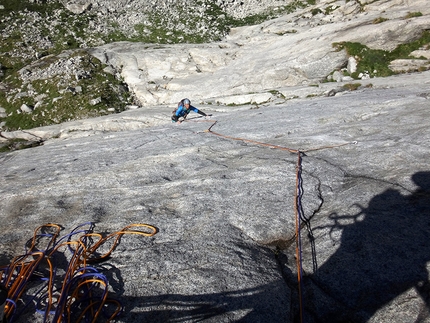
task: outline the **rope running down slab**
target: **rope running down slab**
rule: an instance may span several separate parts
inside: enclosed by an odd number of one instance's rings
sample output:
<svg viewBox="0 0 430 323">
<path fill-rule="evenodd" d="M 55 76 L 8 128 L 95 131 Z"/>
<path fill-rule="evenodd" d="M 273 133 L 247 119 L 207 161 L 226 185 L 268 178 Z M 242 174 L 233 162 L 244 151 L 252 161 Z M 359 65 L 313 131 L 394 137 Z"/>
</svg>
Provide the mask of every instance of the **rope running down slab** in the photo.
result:
<svg viewBox="0 0 430 323">
<path fill-rule="evenodd" d="M 291 153 L 297 154 L 296 175 L 296 182 L 294 206 L 295 212 L 296 229 L 295 233 L 296 239 L 296 260 L 298 284 L 299 302 L 299 308 L 300 322 L 303 322 L 303 285 L 302 278 L 303 274 L 302 263 L 302 254 L 301 235 L 302 219 L 304 219 L 309 232 L 309 221 L 303 213 L 302 203 L 301 203 L 303 191 L 302 190 L 302 157 L 305 153 L 327 149 L 331 149 L 353 144 L 358 144 L 355 141 L 336 145 L 325 146 L 304 150 L 300 150 L 262 142 L 253 140 L 225 135 L 212 131 L 212 127 L 218 122 L 214 121 L 212 125 L 206 130 L 203 132 L 208 133 L 227 139 L 249 143 L 257 145 L 290 152 Z M 313 234 L 310 230 L 309 235 Z"/>
</svg>

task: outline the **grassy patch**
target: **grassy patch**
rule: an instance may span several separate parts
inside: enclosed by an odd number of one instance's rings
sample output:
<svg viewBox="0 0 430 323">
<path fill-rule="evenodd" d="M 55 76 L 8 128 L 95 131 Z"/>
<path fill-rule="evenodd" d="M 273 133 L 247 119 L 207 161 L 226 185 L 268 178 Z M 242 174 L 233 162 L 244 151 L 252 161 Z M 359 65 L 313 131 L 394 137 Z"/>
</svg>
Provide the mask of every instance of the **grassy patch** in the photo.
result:
<svg viewBox="0 0 430 323">
<path fill-rule="evenodd" d="M 292 34 L 297 33 L 297 30 L 293 29 L 291 30 L 280 32 L 276 32 L 277 35 L 282 36 L 288 34 Z"/>
<path fill-rule="evenodd" d="M 354 56 L 358 60 L 357 71 L 351 76 L 356 78 L 359 73 L 363 73 L 368 72 L 372 76 L 389 76 L 394 73 L 389 69 L 388 65 L 391 60 L 388 51 L 371 49 L 366 46 L 359 43 L 349 42 L 344 42 L 342 43 L 336 43 L 335 47 L 339 50 L 345 49 L 350 56 Z"/>
<path fill-rule="evenodd" d="M 309 94 L 305 97 L 307 98 L 311 98 L 320 96 L 317 94 Z"/>
<path fill-rule="evenodd" d="M 350 91 L 354 91 L 358 89 L 361 85 L 360 83 L 349 83 L 351 84 L 347 84 L 343 85 L 344 88 Z"/>
<path fill-rule="evenodd" d="M 311 12 L 313 16 L 317 15 L 318 14 L 323 13 L 321 9 L 317 8 L 313 8 Z"/>
<path fill-rule="evenodd" d="M 232 103 L 225 105 L 229 107 L 234 107 L 245 106 L 253 104 L 249 101 L 249 102 L 242 103 L 240 104 Z"/>
<path fill-rule="evenodd" d="M 18 72 L 14 72 L 4 82 L 9 90 L 0 91 L 0 104 L 6 111 L 8 117 L 0 119 L 6 123 L 6 130 L 26 129 L 80 119 L 99 116 L 123 111 L 131 96 L 123 83 L 112 75 L 103 71 L 104 66 L 100 61 L 83 51 L 77 51 L 67 59 L 76 58 L 75 62 L 79 62 L 81 71 L 85 71 L 85 77 L 77 78 L 73 75 L 58 74 L 46 79 L 37 79 L 23 82 Z M 45 63 L 37 67 L 42 70 L 61 61 L 56 55 L 44 59 Z M 23 113 L 19 108 L 24 104 L 34 108 L 32 113 Z M 100 99 L 99 104 L 92 104 L 92 99 Z"/>
<path fill-rule="evenodd" d="M 390 19 L 387 18 L 379 17 L 375 19 L 374 19 L 372 23 L 375 24 L 383 23 L 384 22 Z"/>
<path fill-rule="evenodd" d="M 270 93 L 274 96 L 278 98 L 286 99 L 285 98 L 285 97 L 282 93 L 277 90 L 270 90 L 269 93 Z"/>
<path fill-rule="evenodd" d="M 265 11 L 267 12 L 249 16 L 242 19 L 226 18 L 226 28 L 237 27 L 251 25 L 255 25 L 276 17 L 278 17 L 283 14 L 291 13 L 297 10 L 297 9 L 301 9 L 305 8 L 310 5 L 314 5 L 316 2 L 315 0 L 299 1 L 296 0 L 291 2 L 287 5 L 278 7 L 276 11 L 272 9 Z"/>
<path fill-rule="evenodd" d="M 328 15 L 332 13 L 330 12 L 332 12 L 339 8 L 341 6 L 332 5 L 327 7 L 324 10 L 325 15 Z"/>
<path fill-rule="evenodd" d="M 0 153 L 5 152 L 13 151 L 16 150 L 20 150 L 28 148 L 31 148 L 39 146 L 43 144 L 43 140 L 34 140 L 34 141 L 17 138 L 15 139 L 11 139 L 4 143 L 0 144 Z"/>
<path fill-rule="evenodd" d="M 420 17 L 424 15 L 420 12 L 409 12 L 405 17 L 405 19 L 415 18 L 416 17 Z"/>
<path fill-rule="evenodd" d="M 368 73 L 371 77 L 376 76 L 383 77 L 393 75 L 394 73 L 389 67 L 390 62 L 396 59 L 404 59 L 411 58 L 410 53 L 430 43 L 430 31 L 424 31 L 419 39 L 406 44 L 402 44 L 398 46 L 392 51 L 388 51 L 375 49 L 371 49 L 362 44 L 354 42 L 345 42 L 332 44 L 338 50 L 346 49 L 347 54 L 356 58 L 358 63 L 356 72 L 351 75 L 353 78 L 357 78 L 360 73 Z"/>
</svg>

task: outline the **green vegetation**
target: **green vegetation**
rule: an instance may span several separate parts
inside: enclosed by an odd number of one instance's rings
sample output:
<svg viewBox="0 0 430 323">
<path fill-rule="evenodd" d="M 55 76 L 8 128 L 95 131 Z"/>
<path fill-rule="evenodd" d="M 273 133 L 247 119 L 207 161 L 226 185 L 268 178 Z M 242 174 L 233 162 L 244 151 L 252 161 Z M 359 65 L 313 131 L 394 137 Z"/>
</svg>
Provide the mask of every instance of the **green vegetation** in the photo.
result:
<svg viewBox="0 0 430 323">
<path fill-rule="evenodd" d="M 126 38 L 114 40 L 127 40 L 148 43 L 157 43 L 161 44 L 174 43 L 201 43 L 219 40 L 221 36 L 225 35 L 228 31 L 227 19 L 218 6 L 210 2 L 210 6 L 205 13 L 204 18 L 200 19 L 188 17 L 194 17 L 193 13 L 187 12 L 182 8 L 183 12 L 174 17 L 167 17 L 155 12 L 148 19 L 149 23 L 135 25 L 136 35 Z M 111 34 L 110 38 L 113 38 Z"/>
<path fill-rule="evenodd" d="M 412 12 L 408 13 L 405 17 L 405 19 L 415 18 L 416 17 L 420 17 L 424 15 L 420 12 Z"/>
<path fill-rule="evenodd" d="M 317 2 L 313 0 L 299 1 L 295 0 L 287 5 L 278 7 L 276 9 L 268 9 L 266 12 L 249 16 L 239 19 L 230 16 L 211 0 L 206 0 L 196 3 L 205 9 L 203 16 L 197 12 L 193 12 L 196 8 L 179 8 L 179 13 L 175 16 L 166 17 L 165 15 L 155 12 L 148 16 L 148 22 L 135 25 L 136 34 L 131 36 L 127 36 L 118 31 L 114 31 L 102 39 L 106 42 L 119 41 L 134 41 L 138 42 L 166 44 L 173 43 L 201 43 L 214 41 L 218 41 L 229 32 L 231 28 L 258 24 L 286 13 L 291 13 L 298 9 L 307 7 L 309 5 L 313 5 Z"/>
<path fill-rule="evenodd" d="M 268 92 L 272 94 L 272 95 L 277 97 L 278 98 L 286 99 L 285 98 L 285 97 L 280 91 L 276 90 L 271 90 Z"/>
<path fill-rule="evenodd" d="M 313 8 L 311 12 L 313 16 L 318 14 L 323 12 L 322 11 L 322 10 L 318 8 L 315 8 L 314 10 Z"/>
<path fill-rule="evenodd" d="M 43 55 L 58 54 L 61 50 L 79 48 L 83 43 L 92 46 L 98 43 L 120 41 L 133 41 L 164 44 L 171 43 L 200 43 L 218 40 L 229 32 L 230 28 L 248 25 L 254 25 L 286 13 L 290 13 L 300 8 L 316 4 L 316 0 L 293 1 L 286 5 L 271 9 L 263 13 L 250 16 L 240 19 L 233 18 L 227 14 L 211 0 L 202 0 L 197 2 L 198 6 L 186 7 L 178 7 L 179 14 L 168 16 L 155 11 L 148 15 L 147 21 L 135 25 L 135 32 L 126 35 L 124 31 L 120 30 L 117 23 L 112 22 L 105 34 L 98 34 L 93 40 L 86 39 L 86 30 L 90 30 L 90 23 L 97 20 L 94 14 L 88 13 L 77 15 L 65 10 L 60 1 L 46 3 L 46 1 L 38 2 L 27 0 L 5 0 L 1 2 L 5 8 L 0 11 L 0 29 L 5 30 L 12 25 L 24 26 L 25 16 L 19 12 L 34 13 L 36 20 L 32 28 L 36 28 L 41 37 L 48 38 L 53 45 L 48 50 L 39 44 L 28 43 L 24 36 L 26 32 L 23 28 L 16 29 L 7 37 L 0 40 L 0 63 L 7 68 L 16 69 L 27 64 L 32 59 L 16 57 L 10 54 L 16 49 L 21 48 L 23 44 L 35 51 L 40 51 Z M 53 12 L 56 12 L 55 19 L 55 28 L 49 29 L 45 26 L 55 18 L 51 17 Z M 198 12 L 199 8 L 205 8 L 203 15 Z"/>
<path fill-rule="evenodd" d="M 350 91 L 354 91 L 358 89 L 361 85 L 360 83 L 349 83 L 351 84 L 347 84 L 343 85 L 343 87 Z"/>
<path fill-rule="evenodd" d="M 328 15 L 332 13 L 330 12 L 332 12 L 340 7 L 341 6 L 332 5 L 327 7 L 326 7 L 324 11 L 325 15 Z"/>
<path fill-rule="evenodd" d="M 373 24 L 378 24 L 386 21 L 390 19 L 387 18 L 379 17 L 373 20 Z"/>
<path fill-rule="evenodd" d="M 82 78 L 65 79 L 65 75 L 57 75 L 49 79 L 39 79 L 24 83 L 16 70 L 6 78 L 5 83 L 16 91 L 0 91 L 0 104 L 6 111 L 7 117 L 0 120 L 5 121 L 7 130 L 28 129 L 73 120 L 99 116 L 110 113 L 123 111 L 130 97 L 129 93 L 123 84 L 112 75 L 103 71 L 104 66 L 101 62 L 84 51 L 77 51 L 70 57 L 76 59 L 82 69 L 90 72 Z M 49 56 L 38 62 L 37 68 L 42 70 L 59 62 L 58 56 Z M 19 108 L 24 104 L 35 109 L 30 113 L 23 113 Z M 101 102 L 97 104 L 91 104 L 91 100 L 99 98 Z M 33 95 L 26 95 L 29 91 Z M 34 97 L 38 97 L 37 102 Z"/>
<path fill-rule="evenodd" d="M 292 34 L 297 33 L 297 30 L 293 29 L 291 30 L 289 30 L 280 32 L 276 32 L 277 35 L 282 36 L 286 34 Z"/>
<path fill-rule="evenodd" d="M 26 65 L 34 59 L 34 52 L 38 52 L 43 56 L 60 53 L 62 50 L 78 48 L 85 37 L 85 31 L 93 17 L 92 15 L 76 15 L 66 10 L 61 10 L 65 8 L 60 2 L 48 3 L 37 3 L 33 1 L 23 0 L 18 1 L 12 0 L 5 0 L 1 2 L 5 9 L 0 10 L 0 29 L 8 36 L 0 38 L 0 62 L 6 70 L 16 70 Z M 53 44 L 49 47 L 45 45 L 26 38 L 26 33 L 31 34 L 37 34 L 48 43 Z M 26 21 L 29 18 L 21 12 L 31 13 L 34 18 L 34 23 L 30 26 L 38 31 L 26 30 L 27 26 Z M 51 17 L 53 12 L 58 12 L 57 18 L 56 28 L 49 29 L 45 26 L 54 19 Z M 21 51 L 26 55 L 18 55 Z M 14 29 L 13 25 L 21 27 Z"/>
<path fill-rule="evenodd" d="M 0 118 L 0 122 L 5 122 L 4 130 L 28 129 L 73 120 L 98 116 L 110 113 L 123 111 L 130 97 L 121 81 L 103 71 L 104 65 L 86 52 L 76 49 L 86 42 L 86 30 L 94 16 L 88 14 L 76 15 L 66 10 L 60 2 L 38 2 L 22 0 L 3 0 L 4 9 L 0 10 L 0 27 L 5 37 L 0 37 L 0 63 L 4 76 L 1 80 L 4 85 L 0 90 L 0 106 L 6 110 L 7 118 Z M 66 75 L 57 75 L 51 78 L 34 80 L 30 82 L 24 82 L 19 72 L 23 67 L 27 66 L 37 59 L 35 53 L 44 58 L 38 61 L 37 69 L 43 70 L 53 64 L 58 63 L 61 59 L 55 55 L 69 49 L 73 50 L 68 58 L 73 57 L 78 58 L 82 69 L 88 73 L 87 77 L 78 80 L 74 79 L 65 79 Z M 36 107 L 32 113 L 22 113 L 19 108 L 24 104 L 32 108 Z M 55 12 L 55 28 L 47 29 L 47 24 L 54 20 L 53 13 Z M 91 104 L 91 99 L 101 98 L 101 102 L 97 104 Z M 25 23 L 29 15 L 35 20 L 32 24 Z M 39 35 L 38 39 L 28 38 L 27 34 Z M 28 26 L 37 30 L 27 30 Z M 35 102 L 35 97 L 39 97 L 39 101 Z M 76 87 L 80 91 L 73 91 Z"/>
<path fill-rule="evenodd" d="M 11 139 L 6 142 L 2 144 L 0 144 L 0 153 L 5 152 L 16 150 L 18 150 L 35 147 L 39 146 L 43 144 L 43 140 L 28 140 L 17 138 L 15 139 Z"/>
<path fill-rule="evenodd" d="M 390 62 L 396 59 L 405 59 L 410 58 L 410 53 L 430 43 L 430 31 L 424 31 L 420 38 L 407 44 L 402 44 L 398 46 L 392 51 L 379 50 L 375 49 L 371 49 L 364 45 L 354 42 L 350 42 L 334 43 L 333 46 L 338 50 L 346 50 L 349 56 L 354 56 L 358 61 L 357 70 L 351 76 L 356 79 L 360 73 L 369 73 L 370 76 L 378 76 L 383 77 L 393 75 L 394 73 L 389 67 Z"/>
<path fill-rule="evenodd" d="M 155 11 L 148 15 L 147 21 L 134 25 L 135 32 L 127 34 L 120 30 L 117 23 L 112 22 L 105 34 L 98 34 L 92 39 L 86 39 L 86 31 L 91 29 L 90 25 L 92 21 L 96 21 L 96 15 L 89 13 L 77 15 L 65 10 L 60 1 L 46 3 L 46 1 L 37 2 L 28 0 L 3 0 L 4 9 L 0 11 L 0 27 L 4 31 L 11 30 L 8 37 L 0 39 L 0 63 L 7 69 L 15 70 L 27 64 L 34 59 L 34 52 L 39 52 L 43 56 L 51 54 L 57 54 L 63 50 L 78 48 L 84 44 L 88 47 L 103 43 L 108 43 L 116 41 L 130 41 L 165 44 L 170 43 L 200 43 L 220 40 L 231 28 L 259 23 L 316 3 L 316 0 L 293 1 L 287 5 L 268 10 L 262 14 L 258 14 L 239 19 L 234 18 L 225 13 L 220 7 L 210 0 L 204 0 L 198 1 L 197 5 L 205 9 L 203 15 L 196 11 L 196 7 L 179 7 L 176 15 L 167 16 Z M 35 28 L 40 36 L 50 41 L 52 45 L 47 48 L 41 44 L 33 43 L 25 38 L 26 31 L 23 27 L 27 18 L 21 11 L 34 14 L 35 20 L 31 28 Z M 30 58 L 12 55 L 15 50 L 22 50 L 22 46 L 28 48 Z M 55 20 L 55 28 L 48 29 L 46 25 Z M 12 25 L 21 26 L 21 28 L 13 28 Z M 52 12 L 56 12 L 55 18 L 52 17 Z"/>
<path fill-rule="evenodd" d="M 300 1 L 295 0 L 287 5 L 278 7 L 276 11 L 274 10 L 269 10 L 265 13 L 253 15 L 246 17 L 242 19 L 235 19 L 230 17 L 226 17 L 225 23 L 223 26 L 225 30 L 229 30 L 230 28 L 258 24 L 270 19 L 275 18 L 283 14 L 291 13 L 297 10 L 297 9 L 301 9 L 305 8 L 310 5 L 315 5 L 316 0 L 312 0 Z"/>
<path fill-rule="evenodd" d="M 230 107 L 234 107 L 243 106 L 251 105 L 252 103 L 250 100 L 249 102 L 241 103 L 240 104 L 232 103 L 227 104 L 226 106 Z"/>
</svg>

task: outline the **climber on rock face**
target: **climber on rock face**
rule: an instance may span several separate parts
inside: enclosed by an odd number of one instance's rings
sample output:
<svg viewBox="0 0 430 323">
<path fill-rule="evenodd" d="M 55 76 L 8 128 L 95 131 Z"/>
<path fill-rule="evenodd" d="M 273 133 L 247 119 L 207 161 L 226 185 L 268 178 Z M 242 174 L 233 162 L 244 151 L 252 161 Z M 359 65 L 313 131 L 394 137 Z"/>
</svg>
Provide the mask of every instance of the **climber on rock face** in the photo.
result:
<svg viewBox="0 0 430 323">
<path fill-rule="evenodd" d="M 199 114 L 203 116 L 207 116 L 208 115 L 191 105 L 191 103 L 189 99 L 185 98 L 178 103 L 178 107 L 173 111 L 173 114 L 171 118 L 173 123 L 174 122 L 179 122 L 179 123 L 185 120 L 188 114 L 192 111 Z M 184 118 L 180 121 L 179 118 Z"/>
</svg>

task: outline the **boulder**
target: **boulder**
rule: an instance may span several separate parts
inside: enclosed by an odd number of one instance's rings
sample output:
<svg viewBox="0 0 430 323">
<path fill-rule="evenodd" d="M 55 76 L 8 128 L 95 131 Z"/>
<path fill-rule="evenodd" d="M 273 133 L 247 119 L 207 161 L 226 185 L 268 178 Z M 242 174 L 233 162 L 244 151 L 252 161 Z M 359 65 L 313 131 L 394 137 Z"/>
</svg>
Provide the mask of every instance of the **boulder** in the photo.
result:
<svg viewBox="0 0 430 323">
<path fill-rule="evenodd" d="M 357 68 L 357 64 L 358 64 L 356 59 L 352 56 L 351 55 L 348 59 L 347 70 L 349 74 L 356 72 Z"/>
<path fill-rule="evenodd" d="M 65 4 L 65 8 L 75 14 L 81 14 L 90 9 L 92 4 L 90 3 L 92 2 L 84 1 L 79 1 L 77 2 L 66 2 Z"/>
<path fill-rule="evenodd" d="M 5 109 L 2 107 L 0 107 L 0 118 L 5 118 L 7 116 L 6 109 Z"/>
<path fill-rule="evenodd" d="M 26 104 L 22 104 L 20 108 L 20 111 L 24 113 L 32 113 L 34 109 L 35 108 L 31 106 Z"/>
</svg>

